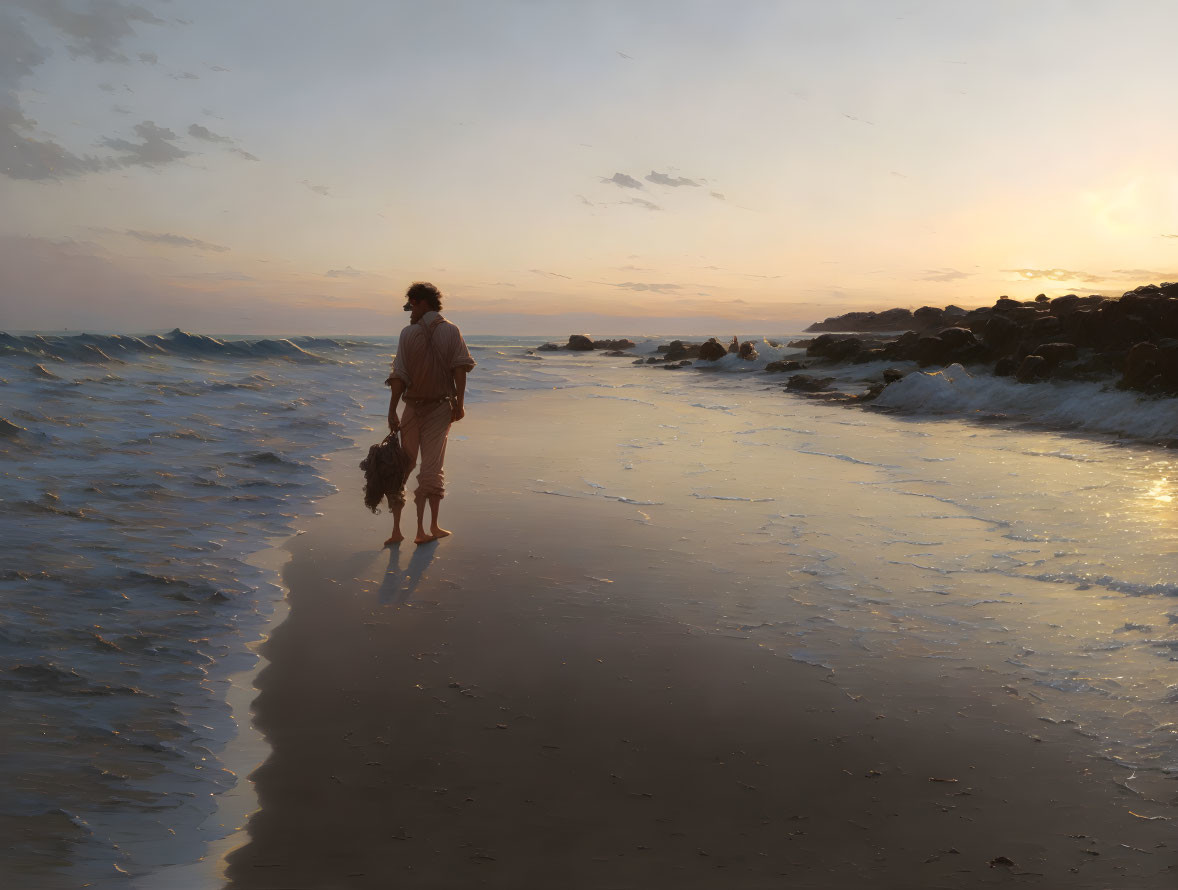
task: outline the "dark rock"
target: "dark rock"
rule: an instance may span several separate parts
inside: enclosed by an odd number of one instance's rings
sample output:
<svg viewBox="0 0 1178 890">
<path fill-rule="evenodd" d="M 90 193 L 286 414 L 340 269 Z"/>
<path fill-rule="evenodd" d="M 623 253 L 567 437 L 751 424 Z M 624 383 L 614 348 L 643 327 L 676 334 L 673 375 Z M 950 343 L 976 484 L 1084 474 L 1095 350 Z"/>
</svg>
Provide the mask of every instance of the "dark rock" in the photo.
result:
<svg viewBox="0 0 1178 890">
<path fill-rule="evenodd" d="M 758 353 L 755 344 L 751 341 L 746 341 L 740 345 L 738 354 L 741 359 L 751 361 L 758 358 Z"/>
<path fill-rule="evenodd" d="M 549 342 L 537 347 L 537 351 L 557 351 L 563 349 L 558 343 Z"/>
<path fill-rule="evenodd" d="M 1007 312 L 1007 316 L 1015 322 L 1023 326 L 1029 325 L 1039 318 L 1048 315 L 1045 311 L 1033 305 L 1028 306 L 1024 305 L 1012 308 Z"/>
<path fill-rule="evenodd" d="M 1061 329 L 1060 319 L 1052 315 L 1046 315 L 1035 318 L 1032 322 L 1030 328 L 1032 336 L 1039 337 L 1052 336 L 1058 334 Z"/>
<path fill-rule="evenodd" d="M 990 317 L 985 325 L 982 337 L 985 344 L 996 351 L 1003 351 L 1012 347 L 1020 337 L 1020 329 L 1018 324 L 1010 318 L 1008 314 L 1001 314 Z"/>
<path fill-rule="evenodd" d="M 913 322 L 918 328 L 925 329 L 934 329 L 941 325 L 943 320 L 944 312 L 941 308 L 925 306 L 918 309 L 913 312 Z"/>
<path fill-rule="evenodd" d="M 995 364 L 993 371 L 994 376 L 1003 377 L 1014 376 L 1018 370 L 1019 364 L 1016 360 L 1010 357 L 1005 357 L 998 360 Z"/>
<path fill-rule="evenodd" d="M 809 342 L 806 348 L 807 355 L 828 359 L 834 361 L 843 361 L 850 358 L 859 352 L 863 347 L 863 342 L 860 338 L 853 336 L 833 334 L 824 334 Z"/>
<path fill-rule="evenodd" d="M 603 354 L 609 357 L 629 357 L 629 353 L 619 350 L 609 350 Z"/>
<path fill-rule="evenodd" d="M 775 373 L 799 370 L 805 367 L 802 363 L 794 360 L 778 360 L 769 363 L 765 369 L 765 373 Z"/>
<path fill-rule="evenodd" d="M 883 357 L 888 359 L 911 360 L 913 352 L 920 339 L 921 335 L 914 331 L 907 331 L 884 348 Z"/>
<path fill-rule="evenodd" d="M 873 361 L 883 360 L 891 357 L 883 347 L 872 347 L 863 349 L 852 358 L 852 362 L 856 364 L 862 364 Z"/>
<path fill-rule="evenodd" d="M 805 374 L 796 374 L 788 379 L 785 385 L 787 389 L 808 392 L 818 392 L 827 389 L 834 381 L 834 377 L 822 378 Z"/>
<path fill-rule="evenodd" d="M 727 355 L 727 348 L 715 338 L 711 338 L 700 346 L 699 358 L 708 361 L 717 361 Z"/>
<path fill-rule="evenodd" d="M 1015 375 L 1017 380 L 1021 383 L 1030 383 L 1045 379 L 1049 376 L 1050 368 L 1045 357 L 1038 355 L 1028 355 L 1021 362 Z"/>
<path fill-rule="evenodd" d="M 581 334 L 574 334 L 570 336 L 565 348 L 569 350 L 578 351 L 589 351 L 594 349 L 594 343 L 588 336 Z"/>
<path fill-rule="evenodd" d="M 1049 367 L 1054 368 L 1062 362 L 1071 362 L 1076 360 L 1078 356 L 1078 349 L 1074 344 L 1063 342 L 1042 343 L 1035 351 L 1037 355 L 1041 355 L 1047 362 Z"/>
<path fill-rule="evenodd" d="M 702 344 L 686 343 L 676 339 L 666 346 L 659 346 L 658 351 L 663 352 L 667 361 L 676 361 L 689 358 L 698 358 Z"/>
<path fill-rule="evenodd" d="M 1158 346 L 1149 342 L 1140 342 L 1133 346 L 1129 351 L 1125 362 L 1123 375 L 1118 384 L 1121 388 L 1141 389 L 1158 374 L 1160 365 L 1160 350 Z"/>
<path fill-rule="evenodd" d="M 943 341 L 949 350 L 958 351 L 975 345 L 979 342 L 971 330 L 961 327 L 948 327 L 939 332 L 938 338 Z"/>
<path fill-rule="evenodd" d="M 915 345 L 912 352 L 912 359 L 922 366 L 937 365 L 942 365 L 948 362 L 950 351 L 947 344 L 938 336 L 921 336 Z"/>
<path fill-rule="evenodd" d="M 592 341 L 592 348 L 606 350 L 619 350 L 634 349 L 635 343 L 631 340 L 623 338 L 621 339 Z"/>
<path fill-rule="evenodd" d="M 913 314 L 909 309 L 895 308 L 881 312 L 852 312 L 839 316 L 827 318 L 822 322 L 815 323 L 806 328 L 807 331 L 836 331 L 840 332 L 863 331 L 903 331 L 913 326 Z"/>
<path fill-rule="evenodd" d="M 905 372 L 895 368 L 887 368 L 882 373 L 883 379 L 885 384 L 889 384 L 899 380 L 906 376 Z"/>
<path fill-rule="evenodd" d="M 885 389 L 887 384 L 883 383 L 875 383 L 870 385 L 868 389 L 857 397 L 856 401 L 864 402 L 873 400 L 878 397 L 881 392 Z"/>
</svg>

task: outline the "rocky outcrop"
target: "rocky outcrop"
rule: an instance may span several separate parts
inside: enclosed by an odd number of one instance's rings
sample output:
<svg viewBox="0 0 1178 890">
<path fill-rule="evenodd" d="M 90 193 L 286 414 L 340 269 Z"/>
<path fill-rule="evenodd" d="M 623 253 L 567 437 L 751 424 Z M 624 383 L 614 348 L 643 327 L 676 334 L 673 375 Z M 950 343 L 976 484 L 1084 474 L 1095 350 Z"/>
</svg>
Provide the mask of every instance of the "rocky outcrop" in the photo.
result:
<svg viewBox="0 0 1178 890">
<path fill-rule="evenodd" d="M 779 373 L 800 370 L 805 367 L 801 362 L 794 360 L 780 360 L 768 363 L 765 369 L 765 373 Z"/>
<path fill-rule="evenodd" d="M 890 332 L 901 331 L 913 329 L 914 325 L 913 311 L 907 309 L 898 308 L 880 312 L 853 312 L 838 316 L 828 318 L 822 322 L 816 322 L 805 329 L 809 332 L 827 331 L 846 332 Z"/>
<path fill-rule="evenodd" d="M 728 353 L 727 347 L 718 340 L 717 338 L 713 337 L 701 345 L 699 352 L 699 358 L 703 360 L 713 362 L 725 357 Z"/>
<path fill-rule="evenodd" d="M 580 351 L 605 350 L 620 351 L 634 348 L 636 344 L 631 339 L 601 340 L 593 340 L 585 334 L 572 334 L 563 346 L 557 343 L 549 342 L 536 348 L 541 351 L 557 351 L 561 350 Z"/>
<path fill-rule="evenodd" d="M 689 343 L 674 339 L 670 344 L 657 346 L 657 351 L 662 353 L 665 361 L 670 362 L 698 358 L 703 344 Z"/>
<path fill-rule="evenodd" d="M 911 312 L 899 308 L 879 313 L 848 313 L 810 326 L 808 330 L 877 331 L 909 318 L 905 333 L 876 346 L 853 333 L 827 334 L 791 345 L 804 345 L 808 354 L 830 361 L 907 360 L 928 368 L 956 363 L 968 366 L 988 365 L 993 374 L 1031 382 L 1048 379 L 1088 379 L 1119 378 L 1119 386 L 1145 392 L 1178 395 L 1178 284 L 1144 285 L 1115 298 L 1071 294 L 1051 299 L 1041 294 L 1033 300 L 1021 301 L 1002 295 L 992 306 L 973 309 L 924 307 Z"/>
<path fill-rule="evenodd" d="M 826 331 L 813 338 L 788 343 L 791 348 L 805 349 L 807 361 L 784 360 L 768 363 L 766 373 L 781 373 L 837 364 L 903 361 L 930 368 L 961 364 L 976 374 L 988 372 L 1030 383 L 1046 380 L 1109 380 L 1124 388 L 1149 393 L 1178 396 L 1178 284 L 1144 285 L 1115 298 L 1071 294 L 1051 299 L 1042 294 L 1024 302 L 1002 295 L 990 306 L 969 309 L 953 306 L 848 313 L 810 326 L 810 331 Z M 749 362 L 759 358 L 755 342 L 726 344 L 714 337 L 701 344 L 676 340 L 658 347 L 658 356 L 636 359 L 634 363 L 686 368 L 694 359 L 711 364 L 734 352 Z M 612 354 L 635 346 L 631 340 L 593 340 L 583 334 L 573 334 L 566 345 L 546 344 L 539 350 L 610 350 Z M 830 380 L 806 374 L 794 374 L 785 386 L 796 391 L 821 393 Z M 881 387 L 903 376 L 903 371 L 893 367 L 883 372 Z"/>
<path fill-rule="evenodd" d="M 819 392 L 826 389 L 833 383 L 835 378 L 831 377 L 823 378 L 806 374 L 796 374 L 788 378 L 785 385 L 787 389 L 804 392 Z"/>
</svg>

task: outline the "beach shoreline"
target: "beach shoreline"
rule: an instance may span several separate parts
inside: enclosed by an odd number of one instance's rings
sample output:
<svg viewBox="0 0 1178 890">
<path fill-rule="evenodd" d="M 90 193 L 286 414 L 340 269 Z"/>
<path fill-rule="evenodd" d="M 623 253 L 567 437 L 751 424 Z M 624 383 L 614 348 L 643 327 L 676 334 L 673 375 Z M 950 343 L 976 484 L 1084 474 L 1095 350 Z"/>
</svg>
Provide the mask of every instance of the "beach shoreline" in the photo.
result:
<svg viewBox="0 0 1178 890">
<path fill-rule="evenodd" d="M 229 887 L 645 887 L 671 883 L 678 887 L 979 887 L 1015 882 L 1051 886 L 1160 888 L 1172 884 L 1175 857 L 1165 821 L 1132 816 L 1133 798 L 1117 795 L 1123 768 L 1088 756 L 1067 727 L 1045 723 L 1018 697 L 967 691 L 929 673 L 847 677 L 789 658 L 745 634 L 706 629 L 689 600 L 652 599 L 642 593 L 644 553 L 675 546 L 684 528 L 618 527 L 616 502 L 533 496 L 529 491 L 547 458 L 526 429 L 536 407 L 512 402 L 483 406 L 455 429 L 448 472 L 455 481 L 443 519 L 456 536 L 421 548 L 380 549 L 389 517 L 370 517 L 359 504 L 358 447 L 334 455 L 332 480 L 341 491 L 321 501 L 304 534 L 289 541 L 289 616 L 267 642 L 254 718 L 273 750 L 254 776 L 262 809 L 249 821 L 250 842 L 228 856 Z M 555 394 L 541 406 L 564 438 L 584 438 L 609 414 L 567 409 Z"/>
</svg>

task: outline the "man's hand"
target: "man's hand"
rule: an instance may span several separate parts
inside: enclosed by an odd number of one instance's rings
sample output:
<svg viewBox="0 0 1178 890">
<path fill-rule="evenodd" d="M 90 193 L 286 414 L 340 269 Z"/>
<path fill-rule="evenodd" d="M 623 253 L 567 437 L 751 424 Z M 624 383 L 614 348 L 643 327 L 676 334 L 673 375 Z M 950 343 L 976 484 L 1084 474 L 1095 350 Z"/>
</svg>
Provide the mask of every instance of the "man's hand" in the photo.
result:
<svg viewBox="0 0 1178 890">
<path fill-rule="evenodd" d="M 454 402 L 452 405 L 452 422 L 456 422 L 460 420 L 465 416 L 465 412 L 463 404 L 460 402 Z"/>
<path fill-rule="evenodd" d="M 397 433 L 400 428 L 400 424 L 399 420 L 395 414 L 390 414 L 388 418 L 388 424 L 390 433 Z"/>
</svg>

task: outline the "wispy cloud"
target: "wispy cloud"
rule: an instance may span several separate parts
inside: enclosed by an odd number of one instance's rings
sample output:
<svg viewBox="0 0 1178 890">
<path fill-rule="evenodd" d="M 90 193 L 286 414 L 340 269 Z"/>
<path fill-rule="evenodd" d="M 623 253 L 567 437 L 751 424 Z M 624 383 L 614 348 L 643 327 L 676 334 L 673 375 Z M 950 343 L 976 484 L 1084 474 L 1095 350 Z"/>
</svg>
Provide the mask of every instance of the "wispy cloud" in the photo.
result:
<svg viewBox="0 0 1178 890">
<path fill-rule="evenodd" d="M 1161 237 L 1171 239 L 1178 239 L 1178 234 L 1162 234 Z"/>
<path fill-rule="evenodd" d="M 230 138 L 213 132 L 204 126 L 194 123 L 189 126 L 187 131 L 189 135 L 201 140 L 216 143 L 230 144 L 234 141 Z"/>
<path fill-rule="evenodd" d="M 940 282 L 950 282 L 959 280 L 970 277 L 972 273 L 966 273 L 955 269 L 947 268 L 948 269 L 927 270 L 920 280 Z"/>
<path fill-rule="evenodd" d="M 1089 272 L 1068 270 L 1055 268 L 1051 269 L 1038 269 L 1024 268 L 1022 269 L 1009 269 L 1003 271 L 1019 275 L 1023 280 L 1045 280 L 1057 282 L 1076 281 L 1084 283 L 1096 283 L 1107 281 L 1107 277 Z"/>
<path fill-rule="evenodd" d="M 126 3 L 121 0 L 103 0 L 81 5 L 69 4 L 60 0 L 7 0 L 10 6 L 24 9 L 41 17 L 69 40 L 68 49 L 73 57 L 88 57 L 100 62 L 127 62 L 127 58 L 118 48 L 124 38 L 135 35 L 134 23 L 163 24 L 163 20 L 138 4 Z"/>
<path fill-rule="evenodd" d="M 104 169 L 101 159 L 79 156 L 51 140 L 34 138 L 35 122 L 24 116 L 18 96 L 20 85 L 48 56 L 47 52 L 32 39 L 19 18 L 0 11 L 0 173 L 12 179 L 29 180 L 50 180 Z"/>
<path fill-rule="evenodd" d="M 623 282 L 610 285 L 617 288 L 640 292 L 650 292 L 664 294 L 673 294 L 681 290 L 681 285 L 672 283 Z"/>
<path fill-rule="evenodd" d="M 205 281 L 221 281 L 244 282 L 252 282 L 258 280 L 254 277 L 240 272 L 201 272 L 197 273 L 188 273 L 174 277 L 188 280 Z"/>
<path fill-rule="evenodd" d="M 650 173 L 645 176 L 646 180 L 653 183 L 673 187 L 678 187 L 682 186 L 697 187 L 701 184 L 697 182 L 683 177 L 675 177 L 652 170 Z"/>
<path fill-rule="evenodd" d="M 325 277 L 334 278 L 355 278 L 367 276 L 369 273 L 354 268 L 349 265 L 342 269 L 335 269 L 329 270 L 325 273 Z"/>
<path fill-rule="evenodd" d="M 257 157 L 236 145 L 235 140 L 230 137 L 218 134 L 199 124 L 194 123 L 189 126 L 187 131 L 189 135 L 202 141 L 219 144 L 226 145 L 229 151 L 251 161 L 259 161 Z"/>
<path fill-rule="evenodd" d="M 330 196 L 330 189 L 326 186 L 313 184 L 306 180 L 299 180 L 300 183 L 312 191 L 322 196 Z"/>
<path fill-rule="evenodd" d="M 1119 269 L 1113 271 L 1114 274 L 1128 280 L 1140 282 L 1151 281 L 1155 282 L 1160 281 L 1173 281 L 1178 280 L 1178 273 L 1172 269 L 1163 271 L 1146 269 Z"/>
<path fill-rule="evenodd" d="M 716 191 L 710 191 L 709 194 L 714 198 L 720 200 L 726 200 L 725 195 Z"/>
<path fill-rule="evenodd" d="M 127 229 L 124 234 L 145 242 L 163 244 L 171 246 L 189 248 L 203 251 L 226 252 L 231 248 L 221 245 L 213 244 L 199 239 L 168 233 L 159 233 Z"/>
<path fill-rule="evenodd" d="M 546 277 L 572 280 L 571 276 L 566 275 L 559 273 L 538 269 L 530 269 L 529 272 Z"/>
<path fill-rule="evenodd" d="M 607 178 L 603 178 L 603 182 L 612 183 L 622 188 L 641 189 L 644 187 L 641 182 L 625 173 L 617 172 L 611 177 Z"/>
<path fill-rule="evenodd" d="M 648 210 L 655 211 L 661 211 L 662 207 L 648 200 L 642 198 L 634 197 L 620 203 L 631 204 L 642 207 Z"/>
<path fill-rule="evenodd" d="M 178 137 L 171 129 L 157 126 L 153 121 L 144 121 L 132 128 L 141 141 L 137 143 L 122 139 L 107 138 L 102 141 L 105 146 L 123 153 L 116 163 L 120 166 L 158 166 L 178 160 L 190 154 L 172 143 Z"/>
</svg>

